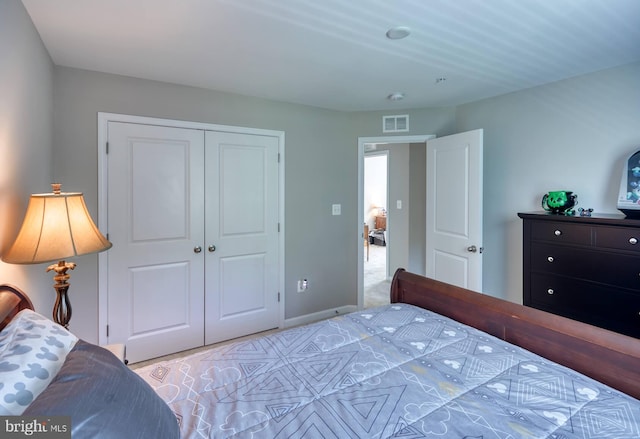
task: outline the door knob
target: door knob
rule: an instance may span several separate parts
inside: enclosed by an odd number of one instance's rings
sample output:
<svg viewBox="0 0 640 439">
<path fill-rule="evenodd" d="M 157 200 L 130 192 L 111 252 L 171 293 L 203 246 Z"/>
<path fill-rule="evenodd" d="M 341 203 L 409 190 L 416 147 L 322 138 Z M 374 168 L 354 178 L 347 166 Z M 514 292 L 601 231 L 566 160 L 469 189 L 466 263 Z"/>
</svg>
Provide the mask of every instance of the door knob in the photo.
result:
<svg viewBox="0 0 640 439">
<path fill-rule="evenodd" d="M 194 253 L 196 253 L 196 254 L 201 252 L 202 250 L 203 249 L 199 246 L 195 246 L 197 247 L 194 247 Z"/>
<path fill-rule="evenodd" d="M 477 247 L 474 245 L 470 246 L 467 249 L 468 252 L 473 252 L 473 253 L 477 252 Z"/>
<path fill-rule="evenodd" d="M 208 247 L 208 251 L 211 252 L 215 252 L 216 250 L 216 246 L 214 245 L 209 245 Z"/>
</svg>

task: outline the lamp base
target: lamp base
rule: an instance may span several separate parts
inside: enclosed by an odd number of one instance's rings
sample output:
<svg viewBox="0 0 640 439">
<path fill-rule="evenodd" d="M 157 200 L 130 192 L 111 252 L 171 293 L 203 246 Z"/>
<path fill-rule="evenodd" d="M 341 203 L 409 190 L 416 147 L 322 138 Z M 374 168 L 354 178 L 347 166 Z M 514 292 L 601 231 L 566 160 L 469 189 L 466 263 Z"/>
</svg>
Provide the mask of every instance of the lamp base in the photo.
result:
<svg viewBox="0 0 640 439">
<path fill-rule="evenodd" d="M 76 266 L 76 264 L 72 262 L 66 262 L 61 260 L 57 264 L 53 264 L 48 267 L 46 271 L 55 271 L 54 280 L 55 281 L 54 288 L 56 291 L 57 295 L 53 310 L 53 319 L 54 321 L 67 329 L 72 314 L 72 310 L 68 295 L 70 274 L 66 274 L 69 269 L 73 270 Z"/>
</svg>

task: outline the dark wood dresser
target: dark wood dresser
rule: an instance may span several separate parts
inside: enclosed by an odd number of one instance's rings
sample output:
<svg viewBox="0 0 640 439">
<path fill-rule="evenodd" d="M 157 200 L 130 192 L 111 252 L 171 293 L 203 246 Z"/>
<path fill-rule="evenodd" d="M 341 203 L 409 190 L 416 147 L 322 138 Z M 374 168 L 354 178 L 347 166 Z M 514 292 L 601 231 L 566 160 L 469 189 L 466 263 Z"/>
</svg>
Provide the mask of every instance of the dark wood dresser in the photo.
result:
<svg viewBox="0 0 640 439">
<path fill-rule="evenodd" d="M 558 215 L 542 213 L 518 213 L 523 220 L 523 304 L 529 306 L 640 338 L 640 220 L 627 219 L 623 215 L 603 214 L 587 217 Z"/>
</svg>

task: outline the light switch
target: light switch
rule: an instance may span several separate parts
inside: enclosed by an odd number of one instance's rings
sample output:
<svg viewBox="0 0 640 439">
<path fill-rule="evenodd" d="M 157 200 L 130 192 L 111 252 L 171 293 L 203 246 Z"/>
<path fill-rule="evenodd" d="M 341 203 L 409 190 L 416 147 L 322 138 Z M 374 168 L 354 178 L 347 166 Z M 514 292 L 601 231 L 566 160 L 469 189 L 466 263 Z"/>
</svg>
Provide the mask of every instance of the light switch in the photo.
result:
<svg viewBox="0 0 640 439">
<path fill-rule="evenodd" d="M 402 209 L 402 200 L 397 200 L 396 205 L 397 203 L 397 209 Z"/>
<path fill-rule="evenodd" d="M 332 207 L 332 215 L 341 215 L 341 204 L 333 204 Z"/>
</svg>

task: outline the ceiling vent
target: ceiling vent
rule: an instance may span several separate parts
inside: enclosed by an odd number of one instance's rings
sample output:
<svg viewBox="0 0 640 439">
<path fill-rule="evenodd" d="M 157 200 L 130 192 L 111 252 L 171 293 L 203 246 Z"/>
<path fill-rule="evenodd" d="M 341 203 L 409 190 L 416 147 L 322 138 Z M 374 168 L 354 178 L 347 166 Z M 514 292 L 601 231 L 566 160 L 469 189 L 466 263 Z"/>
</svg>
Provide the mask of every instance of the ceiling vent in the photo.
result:
<svg viewBox="0 0 640 439">
<path fill-rule="evenodd" d="M 409 132 L 409 115 L 393 115 L 391 116 L 383 116 L 383 133 Z"/>
</svg>

